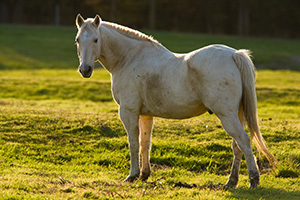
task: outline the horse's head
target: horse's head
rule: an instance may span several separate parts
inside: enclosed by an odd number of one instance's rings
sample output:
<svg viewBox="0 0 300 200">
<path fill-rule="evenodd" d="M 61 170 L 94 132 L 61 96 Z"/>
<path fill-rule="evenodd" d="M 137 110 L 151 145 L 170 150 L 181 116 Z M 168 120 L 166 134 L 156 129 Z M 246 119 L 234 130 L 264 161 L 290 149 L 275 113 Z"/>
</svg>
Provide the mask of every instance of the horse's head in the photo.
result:
<svg viewBox="0 0 300 200">
<path fill-rule="evenodd" d="M 98 14 L 94 19 L 90 19 L 84 20 L 80 14 L 78 14 L 76 19 L 76 23 L 78 30 L 77 36 L 76 37 L 77 49 L 79 60 L 80 60 L 79 71 L 84 78 L 89 78 L 92 74 L 94 66 L 94 62 L 100 57 L 100 38 L 99 27 L 101 23 L 101 19 Z"/>
</svg>

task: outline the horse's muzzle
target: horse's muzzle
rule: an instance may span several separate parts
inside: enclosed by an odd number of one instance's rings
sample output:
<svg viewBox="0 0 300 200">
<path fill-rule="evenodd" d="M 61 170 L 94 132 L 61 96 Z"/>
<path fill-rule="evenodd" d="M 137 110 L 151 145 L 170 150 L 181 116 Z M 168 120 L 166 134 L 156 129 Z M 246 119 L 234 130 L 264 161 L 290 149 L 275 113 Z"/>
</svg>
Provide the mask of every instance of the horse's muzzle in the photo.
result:
<svg viewBox="0 0 300 200">
<path fill-rule="evenodd" d="M 94 69 L 90 66 L 85 66 L 87 67 L 79 67 L 79 71 L 84 78 L 90 78 L 92 74 L 93 70 Z"/>
</svg>

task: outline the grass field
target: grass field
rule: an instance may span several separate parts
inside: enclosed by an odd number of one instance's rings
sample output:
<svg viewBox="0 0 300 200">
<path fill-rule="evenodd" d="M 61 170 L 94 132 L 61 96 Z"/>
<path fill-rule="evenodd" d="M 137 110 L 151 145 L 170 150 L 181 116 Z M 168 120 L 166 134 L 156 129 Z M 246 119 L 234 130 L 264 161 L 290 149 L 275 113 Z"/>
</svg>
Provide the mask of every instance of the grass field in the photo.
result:
<svg viewBox="0 0 300 200">
<path fill-rule="evenodd" d="M 156 119 L 152 142 L 151 159 L 153 172 L 148 182 L 123 183 L 122 181 L 129 173 L 129 154 L 127 137 L 118 116 L 117 105 L 113 102 L 110 91 L 110 76 L 105 70 L 97 68 L 91 79 L 82 79 L 76 70 L 78 63 L 74 41 L 76 30 L 72 28 L 60 28 L 28 26 L 14 26 L 0 25 L 0 190 L 0 199 L 174 199 L 300 199 L 300 73 L 296 71 L 284 70 L 259 70 L 257 82 L 258 108 L 261 129 L 270 150 L 279 161 L 277 172 L 272 171 L 264 156 L 259 162 L 262 175 L 260 187 L 252 190 L 248 189 L 249 182 L 245 160 L 242 161 L 239 188 L 226 191 L 219 189 L 227 180 L 232 160 L 231 139 L 224 131 L 218 119 L 213 115 L 206 114 L 202 116 L 185 120 L 176 120 Z M 299 56 L 299 41 L 273 40 L 258 38 L 245 38 L 160 32 L 149 32 L 157 39 L 174 51 L 181 52 L 189 51 L 203 45 L 211 43 L 225 43 L 238 48 L 249 48 L 253 51 L 256 64 L 266 67 L 275 68 L 281 67 L 299 70 L 298 66 L 290 60 Z M 174 185 L 180 182 L 198 186 L 193 188 L 179 188 Z"/>
<path fill-rule="evenodd" d="M 0 69 L 42 69 L 46 68 L 51 69 L 74 69 L 74 66 L 78 65 L 78 61 L 76 53 L 75 38 L 77 32 L 76 28 L 64 27 L 56 29 L 52 27 L 42 26 L 13 26 L 0 24 L 0 47 L 1 51 L 0 58 Z M 147 34 L 151 35 L 169 49 L 179 53 L 188 52 L 210 44 L 225 44 L 233 47 L 237 49 L 243 48 L 253 50 L 253 56 L 256 67 L 266 69 L 287 69 L 300 70 L 300 40 L 294 40 L 273 39 L 261 38 L 248 38 L 220 35 L 207 35 L 201 34 L 179 33 L 152 31 L 145 31 Z"/>
</svg>

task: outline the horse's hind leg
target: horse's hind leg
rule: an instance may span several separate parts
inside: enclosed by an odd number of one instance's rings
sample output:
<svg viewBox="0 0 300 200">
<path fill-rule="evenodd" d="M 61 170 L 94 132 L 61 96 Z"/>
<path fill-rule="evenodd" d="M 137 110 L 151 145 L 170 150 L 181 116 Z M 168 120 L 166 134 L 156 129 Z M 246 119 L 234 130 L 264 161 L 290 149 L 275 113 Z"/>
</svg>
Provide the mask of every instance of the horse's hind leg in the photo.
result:
<svg viewBox="0 0 300 200">
<path fill-rule="evenodd" d="M 244 130 L 238 119 L 237 114 L 225 114 L 227 115 L 222 115 L 218 116 L 220 119 L 226 132 L 237 142 L 238 146 L 242 151 L 244 153 L 247 164 L 250 182 L 250 188 L 252 188 L 256 187 L 259 183 L 259 177 L 260 177 L 256 163 L 253 154 L 251 146 L 250 139 L 246 132 Z M 238 169 L 235 166 L 234 169 Z M 235 161 L 238 162 L 238 160 Z"/>
<path fill-rule="evenodd" d="M 233 163 L 232 164 L 231 171 L 228 182 L 224 185 L 225 190 L 226 189 L 231 188 L 235 188 L 237 185 L 239 178 L 239 173 L 240 165 L 242 154 L 242 152 L 237 143 L 233 138 L 232 140 L 232 148 L 234 155 Z M 242 106 L 240 106 L 238 115 L 240 123 L 244 128 L 244 126 L 245 120 L 243 112 Z"/>
<path fill-rule="evenodd" d="M 234 157 L 228 182 L 224 185 L 224 187 L 225 189 L 234 188 L 236 187 L 239 179 L 239 173 L 240 165 L 242 154 L 242 152 L 238 146 L 235 140 L 233 138 L 232 143 L 232 148 L 234 155 Z"/>
<path fill-rule="evenodd" d="M 151 136 L 153 124 L 153 118 L 152 116 L 148 116 L 140 115 L 139 119 L 140 135 L 140 148 L 142 159 L 142 170 L 141 174 L 140 179 L 144 181 L 147 180 L 150 175 L 151 171 L 150 166 L 150 152 L 151 140 Z"/>
</svg>

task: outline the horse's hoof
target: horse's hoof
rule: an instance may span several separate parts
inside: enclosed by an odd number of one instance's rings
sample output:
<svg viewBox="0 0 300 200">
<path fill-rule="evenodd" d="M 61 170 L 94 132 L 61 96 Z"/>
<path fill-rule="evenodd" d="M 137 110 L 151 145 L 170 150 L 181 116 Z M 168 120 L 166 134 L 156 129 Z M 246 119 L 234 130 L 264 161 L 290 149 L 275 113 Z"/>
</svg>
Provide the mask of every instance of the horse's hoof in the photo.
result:
<svg viewBox="0 0 300 200">
<path fill-rule="evenodd" d="M 229 179 L 228 181 L 223 187 L 224 190 L 232 189 L 236 188 L 238 181 L 238 180 L 233 179 Z"/>
<path fill-rule="evenodd" d="M 223 187 L 224 190 L 233 189 L 235 189 L 237 185 L 238 184 L 232 184 L 228 182 L 229 183 L 226 183 Z"/>
<path fill-rule="evenodd" d="M 259 180 L 250 180 L 250 187 L 251 189 L 256 188 L 259 184 Z"/>
<path fill-rule="evenodd" d="M 256 188 L 259 184 L 259 176 L 251 178 L 250 179 L 250 188 L 253 189 L 251 188 Z"/>
<path fill-rule="evenodd" d="M 150 176 L 150 173 L 143 173 L 143 171 L 140 177 L 140 180 L 145 181 L 147 181 L 149 176 Z"/>
<path fill-rule="evenodd" d="M 139 176 L 130 176 L 130 175 L 122 182 L 131 182 L 135 181 L 138 177 Z"/>
</svg>

